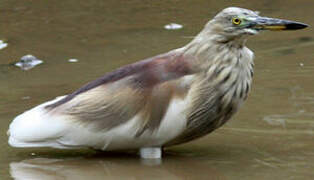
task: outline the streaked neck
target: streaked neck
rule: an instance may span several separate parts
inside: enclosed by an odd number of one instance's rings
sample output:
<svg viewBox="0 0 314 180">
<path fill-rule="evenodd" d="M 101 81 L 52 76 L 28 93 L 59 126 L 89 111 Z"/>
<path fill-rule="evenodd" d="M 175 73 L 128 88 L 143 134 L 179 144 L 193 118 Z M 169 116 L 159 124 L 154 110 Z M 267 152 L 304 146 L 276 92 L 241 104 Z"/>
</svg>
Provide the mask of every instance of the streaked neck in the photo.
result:
<svg viewBox="0 0 314 180">
<path fill-rule="evenodd" d="M 231 40 L 227 38 L 222 34 L 218 33 L 214 28 L 204 28 L 194 39 L 183 48 L 184 55 L 188 57 L 194 57 L 193 64 L 195 68 L 201 70 L 205 70 L 209 68 L 212 64 L 217 63 L 221 64 L 222 63 L 234 63 L 241 53 L 245 47 L 246 37 L 241 37 Z"/>
</svg>

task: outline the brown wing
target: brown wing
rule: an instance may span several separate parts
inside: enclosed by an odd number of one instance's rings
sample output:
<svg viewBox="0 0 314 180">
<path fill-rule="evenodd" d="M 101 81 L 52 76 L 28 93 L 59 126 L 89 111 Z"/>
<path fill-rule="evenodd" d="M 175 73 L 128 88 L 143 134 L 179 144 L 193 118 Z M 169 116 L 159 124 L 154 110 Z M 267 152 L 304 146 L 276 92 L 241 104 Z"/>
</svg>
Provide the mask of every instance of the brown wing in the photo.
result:
<svg viewBox="0 0 314 180">
<path fill-rule="evenodd" d="M 191 73 L 188 62 L 180 55 L 174 51 L 169 53 L 138 62 L 121 68 L 106 75 L 86 85 L 59 101 L 46 107 L 49 109 L 54 109 L 59 112 L 71 115 L 76 120 L 81 123 L 92 127 L 97 130 L 108 130 L 124 123 L 130 120 L 134 117 L 139 117 L 138 135 L 148 128 L 152 130 L 157 128 L 166 112 L 170 99 L 183 92 L 178 85 L 178 79 Z"/>
</svg>

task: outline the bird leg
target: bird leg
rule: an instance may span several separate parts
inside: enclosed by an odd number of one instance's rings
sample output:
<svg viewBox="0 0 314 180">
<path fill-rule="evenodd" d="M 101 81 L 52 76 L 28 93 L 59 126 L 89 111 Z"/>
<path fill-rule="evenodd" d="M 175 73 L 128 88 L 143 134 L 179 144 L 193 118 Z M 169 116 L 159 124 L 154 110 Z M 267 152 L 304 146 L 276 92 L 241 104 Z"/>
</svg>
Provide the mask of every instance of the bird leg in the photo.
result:
<svg viewBox="0 0 314 180">
<path fill-rule="evenodd" d="M 142 147 L 141 149 L 140 147 L 139 154 L 140 152 L 140 157 L 143 159 L 160 159 L 162 155 L 162 151 L 161 147 Z"/>
</svg>

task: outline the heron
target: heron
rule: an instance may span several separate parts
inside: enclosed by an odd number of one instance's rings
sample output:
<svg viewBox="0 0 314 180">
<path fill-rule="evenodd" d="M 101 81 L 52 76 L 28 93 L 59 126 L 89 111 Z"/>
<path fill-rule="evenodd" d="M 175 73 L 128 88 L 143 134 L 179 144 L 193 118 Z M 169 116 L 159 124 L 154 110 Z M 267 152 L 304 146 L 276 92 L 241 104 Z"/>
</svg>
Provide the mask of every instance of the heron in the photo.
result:
<svg viewBox="0 0 314 180">
<path fill-rule="evenodd" d="M 258 12 L 238 7 L 230 7 L 223 10 L 216 15 L 204 26 L 203 30 L 186 45 L 177 49 L 121 67 L 87 84 L 70 94 L 59 97 L 39 105 L 17 116 L 9 126 L 8 134 L 9 138 L 8 143 L 14 147 L 48 147 L 65 149 L 90 148 L 106 151 L 127 150 L 137 150 L 141 158 L 148 159 L 162 159 L 162 151 L 164 147 L 185 143 L 204 136 L 225 124 L 238 110 L 247 98 L 251 88 L 254 64 L 253 60 L 254 56 L 253 52 L 245 46 L 247 38 L 252 35 L 256 35 L 265 30 L 295 30 L 305 28 L 309 26 L 299 22 L 272 18 L 260 16 Z"/>
</svg>

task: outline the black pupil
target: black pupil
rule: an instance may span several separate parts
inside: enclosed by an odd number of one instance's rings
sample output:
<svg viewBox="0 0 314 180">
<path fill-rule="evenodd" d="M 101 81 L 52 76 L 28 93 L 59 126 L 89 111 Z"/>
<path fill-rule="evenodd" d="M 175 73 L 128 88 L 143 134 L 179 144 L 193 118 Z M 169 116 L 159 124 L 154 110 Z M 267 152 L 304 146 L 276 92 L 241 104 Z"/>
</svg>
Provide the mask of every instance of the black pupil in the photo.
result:
<svg viewBox="0 0 314 180">
<path fill-rule="evenodd" d="M 235 22 L 238 23 L 239 23 L 239 19 L 235 19 Z"/>
</svg>

